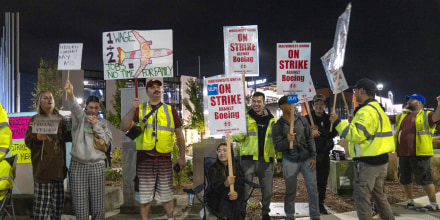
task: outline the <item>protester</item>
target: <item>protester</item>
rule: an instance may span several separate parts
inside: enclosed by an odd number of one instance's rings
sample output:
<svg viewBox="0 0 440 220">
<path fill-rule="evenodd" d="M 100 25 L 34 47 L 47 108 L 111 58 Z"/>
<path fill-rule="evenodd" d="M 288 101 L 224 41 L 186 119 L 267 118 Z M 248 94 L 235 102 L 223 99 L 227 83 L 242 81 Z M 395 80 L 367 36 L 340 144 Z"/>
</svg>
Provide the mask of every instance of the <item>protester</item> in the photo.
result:
<svg viewBox="0 0 440 220">
<path fill-rule="evenodd" d="M 242 204 L 244 200 L 244 189 L 245 183 L 244 174 L 241 166 L 232 159 L 233 173 L 234 177 L 229 177 L 227 150 L 227 143 L 221 143 L 217 148 L 217 161 L 209 168 L 208 175 L 208 184 L 209 182 L 206 198 L 209 209 L 220 219 L 237 220 L 245 220 L 246 210 L 243 210 Z M 230 192 L 230 185 L 234 184 L 234 193 Z M 235 158 L 231 147 L 231 158 Z"/>
<path fill-rule="evenodd" d="M 73 87 L 69 80 L 66 80 L 65 90 L 67 94 L 69 107 L 72 113 L 72 134 L 73 138 L 71 154 L 71 161 L 69 171 L 70 186 L 75 214 L 78 220 L 88 220 L 91 213 L 92 219 L 100 220 L 105 218 L 105 161 L 106 157 L 105 152 L 99 150 L 94 147 L 94 139 L 96 135 L 98 139 L 103 139 L 107 147 L 112 139 L 112 134 L 108 126 L 108 122 L 98 115 L 100 107 L 99 98 L 95 96 L 88 96 L 85 110 L 82 109 L 73 93 Z"/>
<path fill-rule="evenodd" d="M 5 110 L 1 104 L 0 105 L 0 161 L 2 161 L 8 153 L 10 148 L 12 145 L 12 134 L 11 130 L 9 126 L 9 122 L 6 111 Z"/>
<path fill-rule="evenodd" d="M 6 111 L 0 103 L 0 202 L 4 199 L 9 189 L 13 188 L 14 182 L 14 174 L 10 163 L 4 159 L 7 154 L 12 146 L 12 134 L 11 130 L 9 126 L 9 122 Z"/>
<path fill-rule="evenodd" d="M 388 153 L 393 152 L 394 146 L 390 122 L 381 105 L 373 98 L 377 87 L 375 82 L 369 79 L 363 78 L 356 83 L 354 90 L 356 101 L 360 103 L 354 113 L 354 117 L 350 123 L 346 121 L 340 120 L 335 112 L 330 113 L 330 120 L 334 125 L 334 127 L 342 137 L 349 141 L 349 152 L 355 163 L 355 174 L 353 194 L 357 211 L 358 218 L 362 220 L 370 220 L 372 216 L 372 209 L 371 202 L 374 202 L 380 215 L 381 219 L 387 220 L 394 219 L 394 217 L 389 203 L 384 192 L 384 179 L 386 176 L 388 164 Z"/>
<path fill-rule="evenodd" d="M 390 117 L 391 123 L 395 125 L 395 140 L 397 148 L 397 152 L 399 165 L 398 174 L 399 180 L 403 187 L 405 195 L 408 200 L 407 205 L 409 209 L 416 209 L 413 198 L 412 190 L 413 188 L 413 179 L 419 185 L 423 186 L 424 191 L 427 193 L 430 203 L 423 208 L 430 211 L 440 210 L 436 200 L 435 189 L 433 182 L 433 177 L 430 160 L 433 155 L 433 140 L 432 136 L 434 132 L 436 125 L 440 120 L 440 96 L 437 97 L 438 106 L 435 112 L 428 111 L 423 109 L 426 101 L 425 97 L 419 94 L 414 94 L 406 97 L 407 103 L 405 112 Z"/>
<path fill-rule="evenodd" d="M 288 220 L 294 219 L 295 209 L 295 202 L 297 186 L 297 177 L 300 172 L 304 178 L 308 195 L 309 213 L 312 220 L 320 219 L 319 204 L 316 177 L 316 155 L 314 138 L 307 120 L 296 112 L 292 119 L 291 112 L 291 104 L 287 103 L 287 96 L 284 96 L 279 99 L 278 104 L 283 113 L 282 117 L 277 122 L 273 127 L 273 140 L 276 150 L 282 153 L 282 166 L 284 181 L 285 179 L 286 191 L 284 201 L 284 209 Z M 290 134 L 290 121 L 294 119 L 294 130 L 293 134 Z M 293 149 L 290 149 L 290 144 L 293 140 Z"/>
<path fill-rule="evenodd" d="M 325 197 L 328 177 L 330 168 L 330 160 L 329 155 L 334 146 L 333 138 L 337 135 L 337 131 L 330 132 L 330 124 L 329 116 L 324 110 L 326 106 L 326 99 L 324 95 L 318 94 L 313 97 L 313 110 L 310 114 L 305 116 L 310 124 L 310 115 L 313 117 L 314 126 L 311 126 L 312 132 L 314 138 L 316 149 L 316 165 L 317 185 L 319 196 L 319 209 L 321 214 L 328 214 L 324 204 Z"/>
<path fill-rule="evenodd" d="M 272 137 L 272 127 L 276 120 L 268 109 L 265 108 L 266 105 L 264 93 L 258 92 L 254 92 L 252 99 L 252 109 L 247 112 L 247 135 L 240 133 L 232 136 L 233 140 L 240 143 L 240 147 L 241 165 L 245 173 L 245 177 L 248 181 L 252 182 L 255 175 L 258 177 L 260 185 L 265 187 L 261 189 L 262 193 L 261 205 L 262 203 L 262 220 L 270 219 L 269 213 L 270 211 L 270 201 L 272 197 L 273 184 L 274 162 L 275 159 L 281 159 L 279 153 L 277 158 L 274 148 Z M 245 195 L 248 195 L 249 190 L 249 186 L 245 185 Z"/>
<path fill-rule="evenodd" d="M 139 99 L 135 98 L 132 102 L 132 106 L 129 112 L 123 118 L 121 122 L 121 130 L 126 131 L 137 128 L 135 124 L 139 122 L 141 132 L 136 141 L 137 156 L 135 186 L 135 198 L 140 204 L 140 212 L 143 220 L 147 219 L 153 197 L 158 201 L 162 203 L 167 213 L 168 219 L 173 219 L 173 175 L 171 155 L 174 145 L 175 135 L 176 137 L 176 143 L 180 152 L 180 156 L 178 160 L 179 168 L 183 169 L 185 165 L 185 140 L 181 129 L 182 123 L 176 110 L 169 105 L 161 102 L 162 94 L 161 89 L 162 83 L 158 80 L 148 80 L 146 87 L 146 91 L 149 101 L 139 105 Z M 147 114 L 150 117 L 146 118 Z"/>
<path fill-rule="evenodd" d="M 67 129 L 64 121 L 64 117 L 60 115 L 56 108 L 52 93 L 45 91 L 37 93 L 36 100 L 36 108 L 37 114 L 31 117 L 26 131 L 25 142 L 26 146 L 31 150 L 34 184 L 33 213 L 33 219 L 56 219 L 60 220 L 63 212 L 64 204 L 64 180 L 67 176 L 66 157 L 66 143 Z M 58 121 L 56 134 L 51 134 L 33 133 L 33 128 L 35 121 L 54 120 Z"/>
</svg>

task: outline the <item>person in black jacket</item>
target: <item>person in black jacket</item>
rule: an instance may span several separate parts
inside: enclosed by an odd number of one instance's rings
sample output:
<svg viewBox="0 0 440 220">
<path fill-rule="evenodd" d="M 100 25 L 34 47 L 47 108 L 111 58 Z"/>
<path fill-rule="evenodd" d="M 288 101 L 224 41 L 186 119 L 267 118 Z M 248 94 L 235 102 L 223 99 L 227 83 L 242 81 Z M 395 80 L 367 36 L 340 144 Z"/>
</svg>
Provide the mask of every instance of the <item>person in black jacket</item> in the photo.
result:
<svg viewBox="0 0 440 220">
<path fill-rule="evenodd" d="M 226 143 L 221 143 L 217 148 L 217 161 L 209 168 L 208 175 L 208 187 L 206 199 L 211 212 L 220 219 L 235 220 L 244 220 L 246 212 L 242 210 L 244 198 L 244 186 L 245 180 L 243 171 L 239 164 L 235 162 L 235 160 L 232 161 L 234 177 L 229 177 L 228 165 L 227 148 Z M 230 192 L 230 184 L 234 184 L 234 192 Z M 231 157 L 234 158 L 232 148 L 231 149 Z"/>
<path fill-rule="evenodd" d="M 326 104 L 326 100 L 325 96 L 321 94 L 318 94 L 313 97 L 313 106 L 314 110 L 308 115 L 306 115 L 306 118 L 311 125 L 310 116 L 312 116 L 314 124 L 311 128 L 314 137 L 316 149 L 316 164 L 317 184 L 319 196 L 319 208 L 321 214 L 328 214 L 324 204 L 327 182 L 329 174 L 330 167 L 330 163 L 329 152 L 333 149 L 334 145 L 333 139 L 337 134 L 336 128 L 330 133 L 330 127 L 331 123 L 329 119 L 330 116 L 324 111 Z"/>
</svg>

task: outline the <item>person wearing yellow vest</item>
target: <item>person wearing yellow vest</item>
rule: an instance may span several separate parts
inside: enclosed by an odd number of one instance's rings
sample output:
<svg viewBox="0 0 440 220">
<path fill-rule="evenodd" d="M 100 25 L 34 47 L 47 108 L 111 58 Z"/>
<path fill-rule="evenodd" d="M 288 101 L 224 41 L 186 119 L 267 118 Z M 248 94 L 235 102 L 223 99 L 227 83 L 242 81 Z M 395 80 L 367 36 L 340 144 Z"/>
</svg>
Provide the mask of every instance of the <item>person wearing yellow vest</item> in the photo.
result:
<svg viewBox="0 0 440 220">
<path fill-rule="evenodd" d="M 10 148 L 12 145 L 12 133 L 9 126 L 9 122 L 6 111 L 5 110 L 1 104 L 0 105 L 0 161 L 2 161 L 8 153 Z"/>
<path fill-rule="evenodd" d="M 440 119 L 440 96 L 437 98 L 438 106 L 435 112 L 428 111 L 423 109 L 426 101 L 425 97 L 419 94 L 414 94 L 406 97 L 407 101 L 404 112 L 396 115 L 390 116 L 390 120 L 395 126 L 395 137 L 399 165 L 398 173 L 399 181 L 403 186 L 405 194 L 408 200 L 406 208 L 414 210 L 416 209 L 413 198 L 412 189 L 413 191 L 413 178 L 416 184 L 421 185 L 428 196 L 430 203 L 423 208 L 430 211 L 439 210 L 439 205 L 437 204 L 430 161 L 433 154 L 433 135 L 436 124 Z"/>
<path fill-rule="evenodd" d="M 125 115 L 121 121 L 121 131 L 129 131 L 138 121 L 142 132 L 136 139 L 137 158 L 136 165 L 135 190 L 135 199 L 140 203 L 140 212 L 143 220 L 148 219 L 148 214 L 153 198 L 162 203 L 167 213 L 168 219 L 173 219 L 173 174 L 171 156 L 175 140 L 180 152 L 180 156 L 177 162 L 181 170 L 185 167 L 185 143 L 183 133 L 181 129 L 182 123 L 176 110 L 165 103 L 161 103 L 162 95 L 161 89 L 162 81 L 152 79 L 147 82 L 146 91 L 149 101 L 140 105 L 139 99 L 135 98 L 132 103 L 132 107 L 129 112 Z M 144 118 L 149 115 L 147 119 Z"/>
<path fill-rule="evenodd" d="M 338 119 L 338 115 L 333 111 L 330 115 L 330 120 L 334 125 L 334 127 L 342 137 L 349 141 L 349 153 L 355 162 L 355 173 L 353 195 L 357 211 L 358 218 L 362 220 L 370 220 L 372 217 L 372 209 L 371 202 L 374 202 L 382 219 L 390 220 L 394 218 L 390 205 L 384 192 L 384 178 L 386 177 L 389 157 L 388 153 L 393 152 L 395 147 L 390 122 L 381 105 L 373 98 L 377 88 L 375 82 L 366 78 L 358 80 L 353 90 L 356 100 L 360 104 L 355 110 L 351 123 Z"/>
<path fill-rule="evenodd" d="M 270 202 L 272 195 L 273 182 L 274 162 L 275 159 L 281 159 L 281 153 L 277 158 L 272 139 L 272 126 L 275 124 L 276 120 L 271 113 L 266 107 L 265 97 L 264 93 L 258 92 L 254 92 L 252 99 L 252 109 L 247 112 L 247 135 L 243 134 L 236 134 L 232 136 L 233 140 L 240 143 L 240 149 L 241 165 L 245 174 L 245 178 L 249 181 L 253 181 L 255 174 L 258 176 L 260 184 L 264 186 L 262 190 L 262 212 L 263 220 L 270 219 L 269 215 L 270 209 Z M 249 186 L 245 185 L 245 195 L 248 195 L 249 190 Z"/>
<path fill-rule="evenodd" d="M 9 126 L 9 122 L 6 111 L 0 103 L 0 176 L 2 180 L 0 182 L 0 201 L 4 199 L 5 196 L 8 189 L 12 188 L 14 183 L 12 170 L 10 164 L 3 158 L 8 154 L 9 150 L 12 145 L 12 133 Z"/>
</svg>

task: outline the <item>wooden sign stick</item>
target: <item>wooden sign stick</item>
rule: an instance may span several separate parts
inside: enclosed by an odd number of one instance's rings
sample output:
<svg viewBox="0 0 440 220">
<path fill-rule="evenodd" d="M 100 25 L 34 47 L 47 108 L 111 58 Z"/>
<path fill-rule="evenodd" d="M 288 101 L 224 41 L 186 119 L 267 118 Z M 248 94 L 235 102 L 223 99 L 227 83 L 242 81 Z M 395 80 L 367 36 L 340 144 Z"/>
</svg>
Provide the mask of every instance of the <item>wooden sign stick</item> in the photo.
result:
<svg viewBox="0 0 440 220">
<path fill-rule="evenodd" d="M 339 68 L 336 80 L 335 91 L 334 100 L 332 112 L 335 112 L 336 101 L 337 99 L 338 90 L 340 74 L 340 70 Z M 330 133 L 331 131 L 332 133 L 333 123 L 331 123 L 330 129 Z"/>
<path fill-rule="evenodd" d="M 227 146 L 227 151 L 228 165 L 229 177 L 233 177 L 233 165 L 232 160 L 233 160 L 231 152 L 231 138 L 230 134 L 226 134 Z M 230 192 L 234 192 L 234 184 L 230 184 Z"/>
<path fill-rule="evenodd" d="M 307 111 L 310 117 L 308 118 L 310 118 L 311 126 L 314 126 L 314 122 L 313 117 L 310 110 L 309 103 L 307 100 L 305 103 Z"/>
<path fill-rule="evenodd" d="M 68 76 L 67 80 L 71 79 L 70 78 L 70 70 L 68 70 Z M 66 93 L 66 102 L 67 100 L 67 91 Z"/>
<path fill-rule="evenodd" d="M 291 106 L 291 113 L 290 117 L 291 115 L 290 126 L 290 134 L 293 134 L 294 132 L 294 120 L 295 104 L 292 103 Z M 290 144 L 289 147 L 289 149 L 293 149 L 293 141 L 292 141 L 288 144 Z"/>
</svg>

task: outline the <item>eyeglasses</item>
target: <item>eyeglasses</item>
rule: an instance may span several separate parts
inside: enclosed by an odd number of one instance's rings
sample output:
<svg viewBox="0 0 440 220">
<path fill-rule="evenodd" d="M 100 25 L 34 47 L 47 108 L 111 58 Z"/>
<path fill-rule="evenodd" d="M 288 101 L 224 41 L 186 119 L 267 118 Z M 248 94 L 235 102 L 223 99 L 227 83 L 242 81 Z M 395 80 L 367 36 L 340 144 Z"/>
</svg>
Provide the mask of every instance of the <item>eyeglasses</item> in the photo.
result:
<svg viewBox="0 0 440 220">
<path fill-rule="evenodd" d="M 221 151 L 216 151 L 218 155 L 224 154 L 225 156 L 227 153 L 227 151 L 223 151 L 219 150 Z"/>
</svg>

